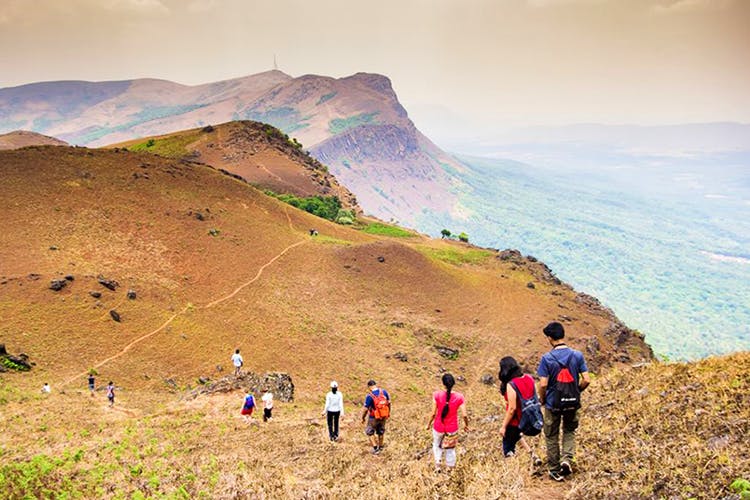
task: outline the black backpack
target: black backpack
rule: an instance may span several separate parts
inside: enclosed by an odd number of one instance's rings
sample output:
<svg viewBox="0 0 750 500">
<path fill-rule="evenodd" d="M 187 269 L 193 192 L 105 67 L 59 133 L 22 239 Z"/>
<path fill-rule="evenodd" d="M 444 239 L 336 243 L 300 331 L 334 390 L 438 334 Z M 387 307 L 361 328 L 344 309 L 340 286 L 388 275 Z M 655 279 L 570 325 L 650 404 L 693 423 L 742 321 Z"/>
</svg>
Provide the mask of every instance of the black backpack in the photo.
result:
<svg viewBox="0 0 750 500">
<path fill-rule="evenodd" d="M 514 389 L 518 397 L 520 412 L 519 429 L 524 436 L 534 436 L 540 433 L 543 427 L 543 419 L 541 409 L 541 405 L 538 399 L 535 390 L 531 397 L 527 399 L 523 397 L 519 389 L 515 383 L 511 381 L 510 383 Z"/>
<path fill-rule="evenodd" d="M 557 400 L 552 410 L 555 412 L 569 411 L 581 408 L 580 397 L 580 390 L 577 382 L 570 371 L 567 365 L 562 363 L 550 352 L 552 359 L 560 366 L 560 370 L 556 375 L 554 379 L 554 387 L 557 393 Z"/>
</svg>

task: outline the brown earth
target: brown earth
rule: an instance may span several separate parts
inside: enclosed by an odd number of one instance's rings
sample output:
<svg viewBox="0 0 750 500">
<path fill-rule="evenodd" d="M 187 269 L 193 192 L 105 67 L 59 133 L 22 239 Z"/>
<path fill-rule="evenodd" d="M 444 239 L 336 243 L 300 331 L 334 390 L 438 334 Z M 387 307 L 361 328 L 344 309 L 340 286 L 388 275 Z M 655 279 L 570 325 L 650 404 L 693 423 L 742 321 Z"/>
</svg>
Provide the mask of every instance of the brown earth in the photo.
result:
<svg viewBox="0 0 750 500">
<path fill-rule="evenodd" d="M 142 149 L 170 157 L 201 162 L 240 176 L 248 182 L 261 189 L 269 189 L 277 193 L 287 193 L 302 197 L 316 196 L 337 196 L 345 208 L 361 212 L 355 196 L 337 181 L 327 168 L 308 154 L 282 133 L 269 125 L 250 121 L 224 123 L 219 125 L 130 141 L 109 146 Z M 149 140 L 153 140 L 153 146 L 145 147 Z M 168 147 L 161 147 L 163 142 Z"/>
<path fill-rule="evenodd" d="M 12 352 L 25 352 L 36 365 L 28 374 L 0 374 L 0 422 L 14 432 L 0 434 L 3 461 L 34 469 L 46 456 L 55 461 L 47 472 L 30 472 L 42 486 L 24 487 L 35 495 L 50 487 L 87 496 L 176 495 L 248 498 L 333 497 L 360 492 L 401 496 L 471 498 L 533 495 L 551 490 L 547 483 L 528 474 L 527 461 L 503 462 L 498 451 L 496 389 L 479 382 L 484 374 L 496 374 L 498 359 L 510 353 L 532 368 L 547 346 L 540 329 L 551 319 L 565 322 L 571 344 L 585 351 L 596 374 L 613 365 L 651 360 L 651 353 L 640 337 L 621 326 L 611 314 L 545 275 L 539 264 L 459 243 L 424 238 L 375 236 L 325 221 L 272 199 L 247 184 L 205 165 L 119 149 L 36 147 L 0 153 L 0 200 L 5 226 L 0 236 L 0 341 Z M 280 404 L 273 427 L 247 427 L 235 417 L 242 394 L 207 396 L 189 401 L 180 398 L 200 377 L 219 378 L 230 370 L 229 355 L 240 347 L 248 368 L 256 372 L 286 371 L 295 380 L 295 403 Z M 340 452 L 328 447 L 316 416 L 329 380 L 337 379 L 347 397 L 351 419 L 362 399 L 365 381 L 373 376 L 393 394 L 395 412 L 385 456 L 370 458 L 355 423 L 348 424 Z M 430 477 L 426 434 L 419 433 L 443 369 L 460 376 L 458 389 L 467 394 L 475 432 L 467 435 L 455 478 Z M 119 388 L 115 409 L 85 393 L 85 373 L 95 366 L 100 385 L 112 379 Z M 49 289 L 50 282 L 70 274 L 72 278 L 60 292 Z M 436 345 L 460 350 L 455 360 L 439 356 Z M 114 292 L 98 283 L 99 276 L 119 282 Z M 54 392 L 47 399 L 37 392 L 46 380 Z M 112 321 L 110 309 L 119 312 L 122 322 Z M 569 486 L 554 486 L 554 491 L 563 496 Z M 137 291 L 136 300 L 126 298 L 128 288 Z M 9 466 L 4 477 L 15 478 L 16 470 Z M 318 228 L 320 236 L 309 237 L 310 227 Z"/>
</svg>

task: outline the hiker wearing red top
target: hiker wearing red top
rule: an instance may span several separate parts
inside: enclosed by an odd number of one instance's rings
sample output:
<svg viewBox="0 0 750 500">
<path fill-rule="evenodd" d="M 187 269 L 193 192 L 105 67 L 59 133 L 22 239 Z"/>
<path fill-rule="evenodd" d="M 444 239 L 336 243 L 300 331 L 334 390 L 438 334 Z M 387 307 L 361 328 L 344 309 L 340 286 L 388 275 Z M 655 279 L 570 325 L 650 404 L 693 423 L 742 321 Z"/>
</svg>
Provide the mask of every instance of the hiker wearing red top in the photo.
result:
<svg viewBox="0 0 750 500">
<path fill-rule="evenodd" d="M 367 416 L 367 425 L 364 433 L 370 438 L 373 454 L 378 454 L 382 451 L 384 438 L 386 420 L 390 415 L 391 404 L 389 395 L 385 389 L 378 388 L 374 380 L 368 380 L 368 393 L 365 399 L 361 419 L 363 424 Z"/>
<path fill-rule="evenodd" d="M 565 476 L 571 474 L 575 453 L 575 433 L 579 423 L 580 394 L 590 383 L 589 373 L 582 353 L 567 346 L 563 341 L 565 334 L 563 325 L 557 322 L 551 322 L 542 330 L 553 349 L 543 355 L 537 371 L 540 378 L 539 387 L 539 399 L 544 408 L 544 432 L 547 450 L 547 462 L 550 477 L 556 481 L 563 481 Z M 562 425 L 562 458 L 560 454 L 560 429 Z"/>
<path fill-rule="evenodd" d="M 534 397 L 535 387 L 533 378 L 529 374 L 524 374 L 516 360 L 509 356 L 501 359 L 499 372 L 500 390 L 506 401 L 506 409 L 500 432 L 503 439 L 503 452 L 505 457 L 514 457 L 516 450 L 516 444 L 520 442 L 521 446 L 530 454 L 533 465 L 537 467 L 541 466 L 542 462 L 527 442 L 519 428 L 521 413 L 521 408 L 516 388 L 520 391 L 522 397 L 528 399 Z"/>
<path fill-rule="evenodd" d="M 456 381 L 450 373 L 445 373 L 441 379 L 446 391 L 436 391 L 433 395 L 433 406 L 427 428 L 432 429 L 433 439 L 432 447 L 436 472 L 440 472 L 443 452 L 445 452 L 445 465 L 450 471 L 456 464 L 456 454 L 455 447 L 457 443 L 459 426 L 458 418 L 459 412 L 464 422 L 464 431 L 468 433 L 469 423 L 465 405 L 465 397 L 460 393 L 451 391 Z"/>
</svg>

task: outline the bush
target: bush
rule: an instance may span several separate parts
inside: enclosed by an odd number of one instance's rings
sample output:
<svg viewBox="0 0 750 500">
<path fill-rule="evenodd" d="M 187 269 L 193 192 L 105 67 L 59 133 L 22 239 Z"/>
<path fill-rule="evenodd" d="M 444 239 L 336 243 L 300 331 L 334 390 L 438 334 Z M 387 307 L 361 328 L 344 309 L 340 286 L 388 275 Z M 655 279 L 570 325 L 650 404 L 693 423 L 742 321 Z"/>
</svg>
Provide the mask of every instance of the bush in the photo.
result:
<svg viewBox="0 0 750 500">
<path fill-rule="evenodd" d="M 336 223 L 344 225 L 350 225 L 354 223 L 356 217 L 353 211 L 351 210 L 340 209 L 337 214 L 335 220 Z"/>
<path fill-rule="evenodd" d="M 469 236 L 464 232 L 463 232 L 458 235 L 458 239 L 462 242 L 468 243 L 469 239 Z"/>
<path fill-rule="evenodd" d="M 266 191 L 266 194 L 273 196 L 282 201 L 307 212 L 317 216 L 328 220 L 335 221 L 342 207 L 340 200 L 335 196 L 322 196 L 318 195 L 310 197 L 300 197 L 290 194 L 276 194 L 271 191 Z"/>
</svg>

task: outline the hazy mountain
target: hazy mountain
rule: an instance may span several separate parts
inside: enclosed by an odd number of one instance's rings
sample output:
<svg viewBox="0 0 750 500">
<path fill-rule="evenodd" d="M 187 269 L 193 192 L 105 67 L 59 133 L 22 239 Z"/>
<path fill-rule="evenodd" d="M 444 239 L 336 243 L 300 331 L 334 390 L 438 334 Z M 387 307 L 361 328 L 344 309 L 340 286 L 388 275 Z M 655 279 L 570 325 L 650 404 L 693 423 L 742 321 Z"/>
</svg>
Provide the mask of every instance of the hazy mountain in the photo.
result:
<svg viewBox="0 0 750 500">
<path fill-rule="evenodd" d="M 261 74 L 197 86 L 187 86 L 163 80 L 144 79 L 115 82 L 50 82 L 0 89 L 0 131 L 22 128 L 56 136 L 73 144 L 96 146 L 230 121 L 247 119 L 269 123 L 296 138 L 332 171 L 357 197 L 364 210 L 382 218 L 413 222 L 417 213 L 426 208 L 441 213 L 461 212 L 455 208 L 454 182 L 446 171 L 462 169 L 461 165 L 434 145 L 418 131 L 399 102 L 388 78 L 380 75 L 361 73 L 340 79 L 311 75 L 294 78 L 279 71 L 270 71 Z"/>
<path fill-rule="evenodd" d="M 33 132 L 26 131 L 20 130 L 22 131 L 16 131 L 5 134 L 0 134 L 0 150 L 17 149 L 22 147 L 42 145 L 54 145 L 58 146 L 69 145 L 66 143 L 58 139 Z"/>
</svg>

